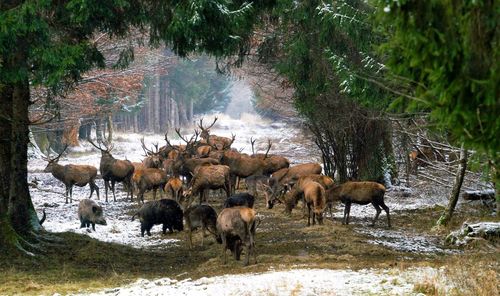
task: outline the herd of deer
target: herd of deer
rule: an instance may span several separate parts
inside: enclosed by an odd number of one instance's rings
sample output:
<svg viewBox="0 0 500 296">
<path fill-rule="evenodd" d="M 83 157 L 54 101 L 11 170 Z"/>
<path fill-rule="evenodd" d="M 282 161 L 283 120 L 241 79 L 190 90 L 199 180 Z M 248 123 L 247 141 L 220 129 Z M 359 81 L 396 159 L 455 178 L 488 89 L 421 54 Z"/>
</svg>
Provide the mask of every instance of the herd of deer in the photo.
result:
<svg viewBox="0 0 500 296">
<path fill-rule="evenodd" d="M 203 118 L 198 124 L 199 129 L 189 139 L 181 134 L 180 129 L 176 129 L 177 135 L 184 141 L 185 145 L 172 145 L 165 133 L 166 146 L 160 147 L 154 143 L 155 150 L 148 149 L 142 139 L 141 142 L 146 158 L 139 163 L 116 159 L 111 155 L 112 145 L 90 143 L 101 152 L 100 172 L 105 184 L 106 203 L 108 199 L 108 189 L 110 187 L 115 201 L 115 182 L 123 182 L 132 202 L 135 189 L 139 204 L 144 203 L 144 192 L 152 190 L 155 200 L 157 190 L 169 193 L 173 200 L 182 206 L 191 242 L 191 230 L 197 227 L 204 229 L 210 223 L 218 234 L 217 238 L 224 243 L 224 251 L 229 248 L 238 259 L 241 245 L 247 245 L 247 265 L 249 253 L 253 253 L 256 213 L 253 209 L 254 199 L 261 195 L 265 197 L 267 207 L 271 209 L 276 203 L 285 203 L 285 213 L 290 213 L 301 199 L 308 211 L 308 224 L 323 224 L 323 210 L 328 207 L 331 212 L 332 202 L 339 201 L 345 204 L 343 223 L 348 224 L 351 204 L 372 204 L 376 210 L 375 223 L 382 209 L 386 211 L 389 228 L 390 224 L 389 208 L 384 203 L 385 186 L 374 182 L 349 182 L 336 186 L 330 177 L 321 175 L 322 167 L 317 163 L 308 163 L 291 166 L 285 157 L 269 154 L 272 144 L 269 140 L 266 153 L 255 153 L 254 146 L 255 140 L 251 139 L 252 155 L 245 154 L 231 147 L 235 139 L 235 135 L 229 138 L 210 134 L 210 128 L 217 122 L 217 116 L 209 126 L 203 126 Z M 50 172 L 66 185 L 66 204 L 69 196 L 72 202 L 72 187 L 90 185 L 91 190 L 90 199 L 95 190 L 99 200 L 99 189 L 95 183 L 97 168 L 87 165 L 58 165 L 62 151 L 56 158 L 47 158 L 48 164 L 44 172 Z M 200 209 L 189 208 L 195 197 L 199 196 L 199 205 L 207 201 L 206 192 L 210 189 L 224 190 L 226 196 L 225 209 L 218 216 L 216 221 L 209 223 L 202 217 L 194 217 L 195 213 L 214 219 L 215 215 L 206 213 Z M 244 179 L 248 191 L 245 195 L 235 194 L 240 179 Z M 154 224 L 162 224 L 161 219 L 157 221 L 149 221 L 150 227 L 142 229 L 142 236 Z M 168 227 L 164 224 L 164 231 Z M 140 211 L 136 215 L 141 216 Z"/>
</svg>

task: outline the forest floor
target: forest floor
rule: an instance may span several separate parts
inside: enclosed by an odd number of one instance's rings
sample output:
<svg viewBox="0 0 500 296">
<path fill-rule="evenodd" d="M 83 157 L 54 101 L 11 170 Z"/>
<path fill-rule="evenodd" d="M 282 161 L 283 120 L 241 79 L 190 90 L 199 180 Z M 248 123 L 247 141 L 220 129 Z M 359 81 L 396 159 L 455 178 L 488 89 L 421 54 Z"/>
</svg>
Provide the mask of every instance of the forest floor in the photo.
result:
<svg viewBox="0 0 500 296">
<path fill-rule="evenodd" d="M 157 249 L 104 242 L 73 232 L 47 233 L 46 242 L 41 245 L 40 254 L 32 258 L 10 258 L 0 266 L 0 294 L 61 294 L 89 292 L 121 286 L 135 282 L 139 278 L 152 280 L 163 278 L 179 281 L 187 279 L 195 280 L 217 276 L 300 269 L 345 270 L 359 272 L 370 270 L 395 277 L 375 276 L 377 286 L 388 284 L 394 286 L 403 285 L 403 280 L 397 276 L 417 269 L 418 276 L 407 280 L 411 285 L 409 294 L 423 293 L 427 295 L 489 295 L 498 290 L 500 269 L 499 265 L 500 253 L 490 247 L 479 243 L 470 249 L 449 248 L 442 243 L 443 236 L 451 230 L 458 228 L 464 221 L 495 221 L 481 205 L 459 209 L 456 213 L 450 226 L 437 232 L 430 231 L 443 210 L 440 206 L 423 209 L 397 210 L 391 212 L 393 228 L 387 228 L 384 213 L 374 227 L 369 227 L 371 217 L 353 218 L 349 225 L 341 225 L 339 214 L 334 214 L 334 222 L 328 217 L 324 225 L 307 227 L 301 209 L 294 210 L 291 217 L 284 215 L 281 207 L 266 210 L 263 199 L 259 199 L 255 207 L 262 221 L 258 228 L 256 237 L 257 263 L 245 267 L 230 256 L 226 265 L 222 264 L 221 247 L 212 237 L 205 238 L 205 245 L 200 247 L 201 235 L 199 231 L 194 237 L 195 247 L 190 251 L 186 242 L 184 232 L 162 235 L 160 226 L 154 227 L 152 233 L 154 237 L 176 241 L 167 247 Z M 221 199 L 214 196 L 211 203 L 220 211 Z M 439 272 L 423 274 L 419 271 L 426 268 Z M 389 289 L 387 295 L 401 294 Z M 359 295 L 369 295 L 373 289 Z M 113 293 L 113 288 L 105 293 Z M 97 226 L 99 232 L 103 227 Z M 136 231 L 139 237 L 138 225 Z"/>
</svg>

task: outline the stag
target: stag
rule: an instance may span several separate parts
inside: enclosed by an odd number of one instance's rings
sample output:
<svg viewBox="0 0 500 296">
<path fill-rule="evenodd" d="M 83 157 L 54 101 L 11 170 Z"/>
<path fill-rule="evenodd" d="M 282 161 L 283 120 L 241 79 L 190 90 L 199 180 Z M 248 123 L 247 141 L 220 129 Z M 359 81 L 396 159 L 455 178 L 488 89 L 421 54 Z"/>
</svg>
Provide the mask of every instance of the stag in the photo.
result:
<svg viewBox="0 0 500 296">
<path fill-rule="evenodd" d="M 99 188 L 95 183 L 95 179 L 97 175 L 97 170 L 94 166 L 86 165 L 76 165 L 72 164 L 64 165 L 57 164 L 62 154 L 64 153 L 68 146 L 66 145 L 61 153 L 54 158 L 51 159 L 48 154 L 45 160 L 49 162 L 43 172 L 50 172 L 57 179 L 63 182 L 66 188 L 66 199 L 65 203 L 68 203 L 68 194 L 70 197 L 70 202 L 72 202 L 72 189 L 74 185 L 81 187 L 85 186 L 89 183 L 91 191 L 89 199 L 91 198 L 95 189 L 99 200 Z M 50 152 L 50 146 L 49 149 Z"/>
<path fill-rule="evenodd" d="M 212 128 L 218 119 L 219 118 L 215 117 L 213 122 L 207 127 L 203 127 L 203 117 L 199 122 L 198 126 L 201 130 L 201 132 L 200 136 L 203 140 L 203 141 L 211 146 L 216 148 L 218 150 L 222 150 L 226 149 L 230 147 L 234 140 L 230 139 L 230 138 L 213 135 L 210 135 L 210 128 Z"/>
<path fill-rule="evenodd" d="M 259 158 L 264 160 L 264 164 L 263 173 L 265 175 L 270 175 L 279 170 L 285 168 L 287 168 L 291 165 L 288 159 L 282 156 L 276 155 L 268 155 L 269 150 L 272 146 L 272 142 L 268 139 L 268 147 L 266 153 L 255 153 L 254 145 L 256 140 L 251 137 L 250 141 L 252 149 L 252 158 Z"/>
<path fill-rule="evenodd" d="M 187 190 L 182 194 L 186 204 L 191 204 L 191 197 L 199 193 L 199 203 L 201 204 L 205 200 L 205 189 L 224 189 L 228 198 L 230 195 L 231 190 L 230 173 L 229 175 L 230 167 L 223 165 L 207 165 L 203 166 L 199 166 L 196 171 L 189 185 Z"/>
<path fill-rule="evenodd" d="M 171 168 L 174 175 L 180 175 L 186 178 L 188 183 L 191 181 L 194 170 L 197 166 L 209 164 L 214 165 L 220 164 L 217 159 L 209 158 L 190 158 L 196 150 L 195 145 L 197 139 L 199 134 L 197 130 L 195 133 L 190 139 L 185 138 L 181 133 L 179 129 L 176 129 L 176 132 L 181 139 L 186 143 L 186 147 L 184 151 L 179 151 L 177 157 L 172 164 Z M 179 149 L 172 145 L 166 137 L 167 145 L 175 149 Z"/>
<path fill-rule="evenodd" d="M 132 178 L 134 171 L 134 167 L 129 160 L 122 160 L 116 159 L 111 155 L 111 151 L 113 148 L 113 146 L 104 144 L 104 148 L 95 144 L 89 139 L 89 143 L 96 148 L 101 151 L 100 170 L 101 175 L 105 183 L 106 203 L 108 200 L 108 188 L 111 188 L 113 195 L 114 202 L 116 201 L 115 190 L 115 182 L 123 182 L 127 189 L 127 199 L 130 193 L 131 200 L 132 202 L 133 198 Z"/>
<path fill-rule="evenodd" d="M 262 175 L 266 164 L 265 160 L 269 151 L 271 147 L 271 143 L 269 141 L 269 145 L 264 158 L 252 157 L 238 152 L 233 150 L 226 150 L 222 155 L 221 160 L 221 164 L 227 165 L 230 167 L 231 171 L 230 170 L 232 180 L 235 180 L 237 178 L 244 178 L 248 177 L 252 175 Z M 239 188 L 239 180 L 236 182 L 232 182 L 236 184 L 233 191 Z"/>
<path fill-rule="evenodd" d="M 162 167 L 162 161 L 160 156 L 160 152 L 158 148 L 158 143 L 153 144 L 154 148 L 155 146 L 155 151 L 151 150 L 146 147 L 144 142 L 144 138 L 143 138 L 139 141 L 141 141 L 141 145 L 145 153 L 146 158 L 142 161 L 145 167 L 148 168 L 156 168 L 158 169 Z"/>
</svg>

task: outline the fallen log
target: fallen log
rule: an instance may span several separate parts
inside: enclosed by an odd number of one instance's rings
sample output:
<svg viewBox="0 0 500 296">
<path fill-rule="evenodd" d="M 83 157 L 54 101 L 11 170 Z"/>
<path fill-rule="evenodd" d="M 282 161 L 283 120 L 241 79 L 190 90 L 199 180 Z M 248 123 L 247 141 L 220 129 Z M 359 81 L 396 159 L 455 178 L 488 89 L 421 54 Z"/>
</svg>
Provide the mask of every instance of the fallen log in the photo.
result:
<svg viewBox="0 0 500 296">
<path fill-rule="evenodd" d="M 462 194 L 462 198 L 465 200 L 477 200 L 494 199 L 495 197 L 495 191 L 492 189 L 488 190 L 484 190 L 480 191 L 479 190 L 473 191 L 466 191 Z"/>
</svg>

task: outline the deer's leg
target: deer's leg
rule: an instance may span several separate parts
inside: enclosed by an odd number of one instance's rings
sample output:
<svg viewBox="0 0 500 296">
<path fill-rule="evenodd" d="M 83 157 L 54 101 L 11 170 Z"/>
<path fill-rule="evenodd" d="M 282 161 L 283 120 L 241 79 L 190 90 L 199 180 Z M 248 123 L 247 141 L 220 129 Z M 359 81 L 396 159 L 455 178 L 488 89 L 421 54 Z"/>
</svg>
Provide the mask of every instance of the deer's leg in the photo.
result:
<svg viewBox="0 0 500 296">
<path fill-rule="evenodd" d="M 345 218 L 345 224 L 348 225 L 349 221 L 350 214 L 351 202 L 347 202 L 349 203 L 346 203 L 346 212 L 347 214 Z"/>
<path fill-rule="evenodd" d="M 104 180 L 105 189 L 106 203 L 108 202 L 108 194 L 109 180 Z"/>
<path fill-rule="evenodd" d="M 115 202 L 116 201 L 115 190 L 115 180 L 111 180 L 111 189 L 113 194 L 113 198 Z"/>
<path fill-rule="evenodd" d="M 389 212 L 389 208 L 387 207 L 383 201 L 382 201 L 380 205 L 384 210 L 386 212 L 388 223 L 388 227 L 391 227 L 390 216 Z"/>
<path fill-rule="evenodd" d="M 371 226 L 374 226 L 381 212 L 380 206 L 374 202 L 372 202 L 372 204 L 375 208 L 376 210 L 376 214 L 372 222 Z"/>
</svg>

